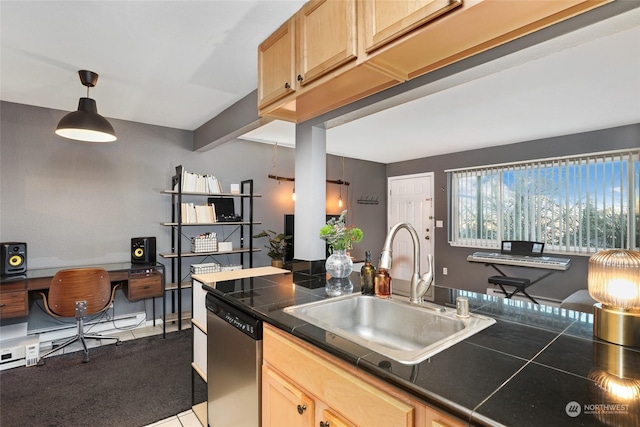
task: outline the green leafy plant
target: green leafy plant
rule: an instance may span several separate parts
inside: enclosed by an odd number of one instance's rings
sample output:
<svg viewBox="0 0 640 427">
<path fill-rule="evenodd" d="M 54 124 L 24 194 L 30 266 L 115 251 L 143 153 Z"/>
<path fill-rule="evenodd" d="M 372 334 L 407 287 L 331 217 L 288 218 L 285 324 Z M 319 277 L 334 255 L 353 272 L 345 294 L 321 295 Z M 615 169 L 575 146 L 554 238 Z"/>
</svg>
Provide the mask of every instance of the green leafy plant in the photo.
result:
<svg viewBox="0 0 640 427">
<path fill-rule="evenodd" d="M 263 230 L 262 232 L 253 236 L 253 238 L 257 238 L 268 237 L 268 245 L 263 246 L 268 249 L 267 255 L 272 259 L 276 260 L 280 260 L 284 258 L 286 251 L 286 247 L 290 245 L 289 240 L 294 236 L 290 235 L 286 235 L 283 233 L 277 233 L 272 230 Z"/>
<path fill-rule="evenodd" d="M 361 241 L 363 237 L 363 233 L 361 229 L 352 225 L 346 226 L 345 219 L 347 210 L 344 210 L 341 214 L 339 218 L 332 218 L 327 221 L 326 225 L 320 229 L 320 238 L 327 241 L 332 251 L 339 250 L 346 250 L 351 248 L 353 243 L 357 243 Z"/>
</svg>

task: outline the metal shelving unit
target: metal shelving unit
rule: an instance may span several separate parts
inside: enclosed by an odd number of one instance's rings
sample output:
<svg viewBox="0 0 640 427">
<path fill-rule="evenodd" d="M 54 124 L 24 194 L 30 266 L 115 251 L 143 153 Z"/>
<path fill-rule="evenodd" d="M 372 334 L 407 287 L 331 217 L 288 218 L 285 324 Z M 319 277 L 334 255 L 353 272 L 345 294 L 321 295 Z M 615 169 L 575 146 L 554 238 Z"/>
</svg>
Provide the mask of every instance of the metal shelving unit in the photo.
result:
<svg viewBox="0 0 640 427">
<path fill-rule="evenodd" d="M 183 166 L 176 166 L 176 173 L 172 178 L 171 186 L 174 190 L 163 190 L 162 194 L 171 195 L 172 205 L 171 221 L 162 223 L 161 224 L 172 228 L 171 243 L 171 251 L 167 253 L 160 253 L 160 256 L 171 261 L 171 282 L 166 284 L 163 296 L 163 314 L 164 322 L 171 321 L 177 321 L 179 330 L 182 330 L 182 320 L 191 318 L 191 313 L 182 313 L 182 290 L 191 287 L 191 281 L 183 282 L 182 262 L 183 258 L 189 258 L 200 257 L 204 258 L 225 255 L 236 254 L 240 255 L 240 263 L 245 267 L 246 261 L 249 268 L 253 267 L 253 253 L 261 250 L 253 246 L 253 226 L 262 223 L 254 220 L 253 207 L 254 198 L 262 196 L 253 192 L 253 180 L 247 180 L 241 181 L 241 190 L 240 194 L 230 193 L 210 193 L 186 191 L 182 191 L 183 185 L 182 181 L 184 170 Z M 191 199 L 201 197 L 223 197 L 240 199 L 240 211 L 241 221 L 204 223 L 184 223 L 181 209 L 184 197 Z M 188 237 L 183 235 L 184 228 L 195 230 L 199 227 L 238 227 L 240 232 L 240 246 L 227 251 L 201 252 L 196 253 L 183 250 L 183 240 Z M 166 314 L 166 292 L 171 292 L 172 298 L 172 313 Z"/>
</svg>

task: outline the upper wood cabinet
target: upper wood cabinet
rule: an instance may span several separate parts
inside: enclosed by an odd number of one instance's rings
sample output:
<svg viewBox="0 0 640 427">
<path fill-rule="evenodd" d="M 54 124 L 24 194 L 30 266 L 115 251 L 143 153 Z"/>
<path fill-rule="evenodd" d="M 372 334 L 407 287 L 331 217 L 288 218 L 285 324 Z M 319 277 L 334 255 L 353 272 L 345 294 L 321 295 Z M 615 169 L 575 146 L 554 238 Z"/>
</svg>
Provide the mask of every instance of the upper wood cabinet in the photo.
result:
<svg viewBox="0 0 640 427">
<path fill-rule="evenodd" d="M 389 87 L 392 79 L 372 69 L 357 68 L 358 33 L 356 0 L 314 0 L 307 3 L 291 18 L 258 47 L 258 106 L 259 114 L 296 122 L 302 121 L 367 95 L 372 87 Z M 323 83 L 333 80 L 331 87 Z"/>
<path fill-rule="evenodd" d="M 614 0 L 312 0 L 304 5 L 296 14 L 259 46 L 258 111 L 260 116 L 299 122 L 315 117 L 416 77 L 490 49 L 600 6 Z"/>
<path fill-rule="evenodd" d="M 366 40 L 362 48 L 371 54 L 360 53 L 361 58 L 406 80 L 411 79 L 521 37 L 607 3 L 613 0 L 523 0 L 513 1 L 491 0 L 464 0 L 462 7 L 456 7 L 451 11 L 424 25 L 414 24 L 415 19 L 420 17 L 419 11 L 426 15 L 429 5 L 425 5 L 425 10 L 418 9 L 406 18 L 400 19 L 405 11 L 410 12 L 412 8 L 392 10 L 405 1 L 376 1 L 364 0 L 362 11 L 362 20 L 365 24 Z M 406 34 L 400 34 L 402 23 L 413 25 Z M 396 18 L 383 19 L 378 15 L 390 14 Z M 412 1 L 407 3 L 430 3 L 426 1 Z"/>
<path fill-rule="evenodd" d="M 276 101 L 295 91 L 296 86 L 295 39 L 295 19 L 290 19 L 273 33 L 270 37 L 260 44 L 258 51 L 258 106 L 266 105 Z"/>
<path fill-rule="evenodd" d="M 362 2 L 365 29 L 364 34 L 364 48 L 367 53 L 405 34 L 444 13 L 462 4 L 462 0 L 398 0 L 394 1 L 386 0 L 367 0 Z"/>
<path fill-rule="evenodd" d="M 321 0 L 308 2 L 297 15 L 298 25 L 298 79 L 302 85 L 306 85 L 318 77 L 356 58 L 357 52 L 356 0 L 340 1 Z"/>
</svg>

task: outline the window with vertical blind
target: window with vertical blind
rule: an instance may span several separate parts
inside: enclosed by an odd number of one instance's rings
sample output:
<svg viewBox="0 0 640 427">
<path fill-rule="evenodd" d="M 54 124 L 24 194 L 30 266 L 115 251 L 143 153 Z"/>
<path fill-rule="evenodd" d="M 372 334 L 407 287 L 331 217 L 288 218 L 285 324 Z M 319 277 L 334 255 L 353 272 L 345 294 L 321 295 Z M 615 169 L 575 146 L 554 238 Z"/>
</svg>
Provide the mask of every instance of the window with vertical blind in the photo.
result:
<svg viewBox="0 0 640 427">
<path fill-rule="evenodd" d="M 524 240 L 544 242 L 546 251 L 591 254 L 600 250 L 616 248 L 637 249 L 640 244 L 640 149 L 584 155 L 446 171 L 449 182 L 449 240 L 452 245 L 461 246 L 497 248 L 502 240 Z"/>
</svg>

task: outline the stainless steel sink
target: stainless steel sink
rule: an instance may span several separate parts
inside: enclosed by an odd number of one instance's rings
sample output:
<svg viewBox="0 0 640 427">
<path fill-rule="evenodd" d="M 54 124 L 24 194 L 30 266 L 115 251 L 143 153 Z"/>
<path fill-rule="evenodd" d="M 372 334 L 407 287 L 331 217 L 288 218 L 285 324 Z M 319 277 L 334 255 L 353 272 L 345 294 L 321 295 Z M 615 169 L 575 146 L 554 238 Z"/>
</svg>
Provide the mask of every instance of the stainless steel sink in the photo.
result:
<svg viewBox="0 0 640 427">
<path fill-rule="evenodd" d="M 488 317 L 472 314 L 467 318 L 458 318 L 454 309 L 430 304 L 414 304 L 396 299 L 382 299 L 370 296 L 364 296 L 358 293 L 311 303 L 284 308 L 285 312 L 343 338 L 404 364 L 416 364 L 467 338 L 493 324 L 495 320 Z"/>
</svg>

